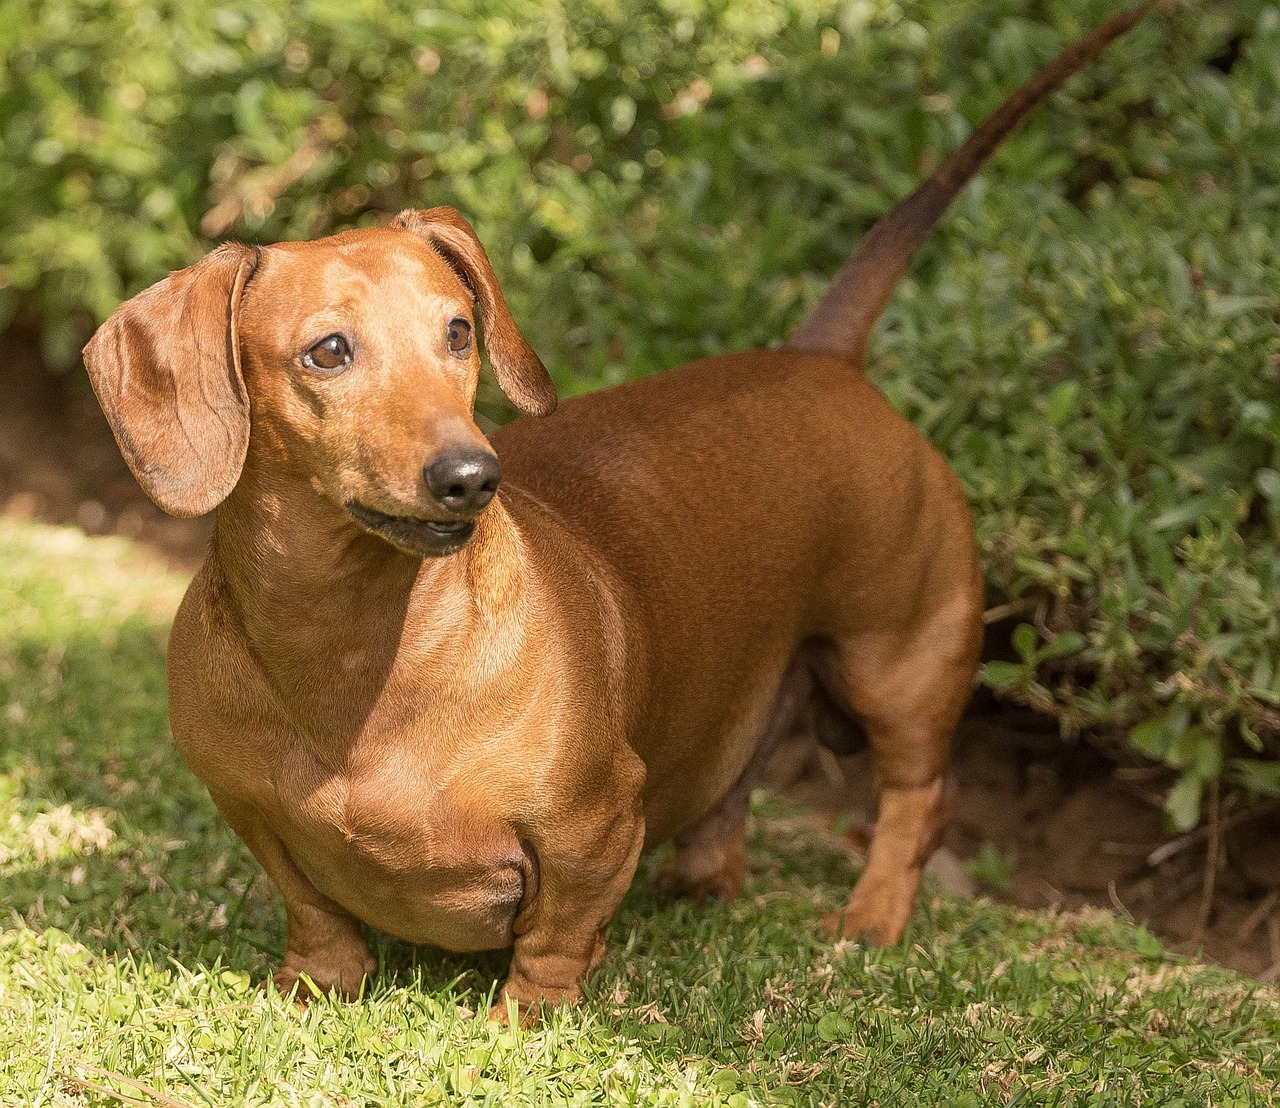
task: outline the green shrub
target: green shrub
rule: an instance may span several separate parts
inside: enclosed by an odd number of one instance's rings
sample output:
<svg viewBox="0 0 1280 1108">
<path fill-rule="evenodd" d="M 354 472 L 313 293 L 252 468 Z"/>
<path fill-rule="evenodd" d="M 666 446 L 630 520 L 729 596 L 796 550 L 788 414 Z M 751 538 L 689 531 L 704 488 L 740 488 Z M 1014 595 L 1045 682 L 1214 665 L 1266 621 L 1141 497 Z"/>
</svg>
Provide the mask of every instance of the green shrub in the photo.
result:
<svg viewBox="0 0 1280 1108">
<path fill-rule="evenodd" d="M 86 333 L 125 297 L 225 237 L 272 242 L 380 220 L 401 207 L 452 202 L 470 217 L 490 249 L 517 315 L 568 395 L 659 370 L 705 353 L 775 342 L 794 324 L 865 230 L 1021 79 L 1116 5 L 1102 0 L 634 0 L 458 0 L 446 8 L 333 0 L 0 0 L 0 317 L 37 325 L 51 366 L 72 366 Z M 1051 103 L 959 202 L 891 306 L 874 348 L 879 382 L 955 464 L 978 515 L 992 601 L 1017 622 L 1014 660 L 987 665 L 987 684 L 1103 741 L 1123 741 L 1180 771 L 1168 808 L 1178 827 L 1195 822 L 1202 785 L 1224 774 L 1255 791 L 1280 793 L 1280 618 L 1280 298 L 1276 283 L 1280 201 L 1280 15 L 1262 0 L 1216 0 L 1151 18 Z"/>
</svg>

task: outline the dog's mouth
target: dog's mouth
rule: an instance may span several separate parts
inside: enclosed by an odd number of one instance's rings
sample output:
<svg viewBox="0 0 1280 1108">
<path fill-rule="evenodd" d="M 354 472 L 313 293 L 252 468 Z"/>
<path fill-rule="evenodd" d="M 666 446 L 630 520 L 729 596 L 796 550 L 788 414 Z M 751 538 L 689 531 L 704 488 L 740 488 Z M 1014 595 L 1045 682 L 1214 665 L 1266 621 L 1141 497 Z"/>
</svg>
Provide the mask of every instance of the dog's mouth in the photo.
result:
<svg viewBox="0 0 1280 1108">
<path fill-rule="evenodd" d="M 360 524 L 407 553 L 422 557 L 442 556 L 456 552 L 466 545 L 475 530 L 475 519 L 440 521 L 417 517 L 392 515 L 372 509 L 353 500 L 345 505 L 347 512 Z"/>
</svg>

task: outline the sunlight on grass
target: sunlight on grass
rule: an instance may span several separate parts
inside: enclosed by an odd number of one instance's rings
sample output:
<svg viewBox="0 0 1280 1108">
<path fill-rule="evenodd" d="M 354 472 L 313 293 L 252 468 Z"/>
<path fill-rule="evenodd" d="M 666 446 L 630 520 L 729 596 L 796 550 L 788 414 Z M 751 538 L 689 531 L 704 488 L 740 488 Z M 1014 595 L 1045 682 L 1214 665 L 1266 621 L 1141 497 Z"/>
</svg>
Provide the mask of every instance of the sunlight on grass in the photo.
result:
<svg viewBox="0 0 1280 1108">
<path fill-rule="evenodd" d="M 609 956 L 582 1006 L 535 1032 L 514 1032 L 477 1020 L 505 970 L 506 955 L 459 957 L 374 937 L 383 972 L 363 1003 L 295 1009 L 286 999 L 259 989 L 283 943 L 283 915 L 275 893 L 174 752 L 165 718 L 163 643 L 184 582 L 122 541 L 82 538 L 76 532 L 0 521 L 0 1010 L 0 1102 L 8 1104 L 615 1104 L 692 1105 L 1035 1102 L 1108 1103 L 1135 1100 L 1265 1104 L 1279 1078 L 1280 994 L 1232 973 L 1173 958 L 1150 934 L 1099 911 L 1053 916 L 927 895 L 904 948 L 883 952 L 821 941 L 815 920 L 844 897 L 852 876 L 846 855 L 790 806 L 759 797 L 751 821 L 751 879 L 741 902 L 702 907 L 664 900 L 649 888 L 646 865 L 613 925 Z"/>
</svg>

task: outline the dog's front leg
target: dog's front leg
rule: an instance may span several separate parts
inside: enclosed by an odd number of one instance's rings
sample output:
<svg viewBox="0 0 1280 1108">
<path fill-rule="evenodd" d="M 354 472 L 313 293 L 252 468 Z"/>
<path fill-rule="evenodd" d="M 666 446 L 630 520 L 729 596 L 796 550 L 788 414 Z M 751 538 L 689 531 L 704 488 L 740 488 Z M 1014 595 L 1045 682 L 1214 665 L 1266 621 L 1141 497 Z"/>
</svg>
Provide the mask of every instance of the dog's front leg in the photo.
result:
<svg viewBox="0 0 1280 1108">
<path fill-rule="evenodd" d="M 233 829 L 238 833 L 283 895 L 286 907 L 287 929 L 286 951 L 280 968 L 274 975 L 275 986 L 284 994 L 298 985 L 297 1002 L 305 1003 L 317 995 L 335 994 L 350 1001 L 358 998 L 364 981 L 376 973 L 377 963 L 370 952 L 356 919 L 316 889 L 289 855 L 283 843 L 251 809 L 215 798 L 215 802 Z"/>
<path fill-rule="evenodd" d="M 523 908 L 515 923 L 516 937 L 509 975 L 489 1016 L 505 1024 L 508 1020 L 508 1000 L 514 1001 L 521 1025 L 536 1024 L 544 1006 L 575 1003 L 581 996 L 582 981 L 594 970 L 604 955 L 606 931 L 614 913 L 632 882 L 644 839 L 644 819 L 637 808 L 584 836 L 557 834 L 555 842 L 532 843 L 538 854 L 539 874 L 538 891 L 532 903 Z"/>
</svg>

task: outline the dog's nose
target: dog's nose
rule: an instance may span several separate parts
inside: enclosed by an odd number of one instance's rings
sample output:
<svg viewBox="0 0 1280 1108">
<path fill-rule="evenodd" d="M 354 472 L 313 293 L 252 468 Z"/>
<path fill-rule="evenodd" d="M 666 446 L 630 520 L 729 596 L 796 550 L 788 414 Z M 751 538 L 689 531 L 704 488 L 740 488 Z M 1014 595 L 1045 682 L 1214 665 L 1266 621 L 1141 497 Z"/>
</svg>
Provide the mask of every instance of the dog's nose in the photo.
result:
<svg viewBox="0 0 1280 1108">
<path fill-rule="evenodd" d="M 462 513 L 476 513 L 488 504 L 497 490 L 502 475 L 498 458 L 490 452 L 471 451 L 445 454 L 424 468 L 423 473 L 428 489 L 438 502 L 451 511 Z"/>
</svg>

